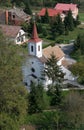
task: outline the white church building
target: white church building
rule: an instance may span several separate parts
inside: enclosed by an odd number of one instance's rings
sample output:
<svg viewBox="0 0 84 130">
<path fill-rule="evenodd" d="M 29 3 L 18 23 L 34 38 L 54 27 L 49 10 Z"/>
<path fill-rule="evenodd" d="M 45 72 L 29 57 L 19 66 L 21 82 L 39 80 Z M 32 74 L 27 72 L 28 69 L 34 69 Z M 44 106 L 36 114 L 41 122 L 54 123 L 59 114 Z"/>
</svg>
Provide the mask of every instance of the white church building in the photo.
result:
<svg viewBox="0 0 84 130">
<path fill-rule="evenodd" d="M 42 73 L 44 69 L 45 65 L 45 64 L 47 60 L 51 55 L 53 52 L 54 54 L 58 60 L 57 64 L 60 65 L 62 70 L 65 74 L 64 78 L 67 79 L 69 78 L 70 80 L 70 75 L 72 79 L 71 73 L 66 67 L 61 64 L 65 61 L 65 55 L 59 46 L 55 45 L 57 46 L 51 47 L 53 46 L 49 46 L 46 48 L 42 49 L 42 39 L 39 38 L 37 32 L 36 24 L 34 22 L 34 25 L 32 35 L 30 39 L 28 41 L 28 57 L 27 57 L 25 62 L 22 67 L 23 75 L 23 82 L 25 83 L 26 87 L 29 87 L 32 82 L 41 82 L 46 86 L 52 82 L 48 79 L 49 78 L 43 76 Z"/>
</svg>

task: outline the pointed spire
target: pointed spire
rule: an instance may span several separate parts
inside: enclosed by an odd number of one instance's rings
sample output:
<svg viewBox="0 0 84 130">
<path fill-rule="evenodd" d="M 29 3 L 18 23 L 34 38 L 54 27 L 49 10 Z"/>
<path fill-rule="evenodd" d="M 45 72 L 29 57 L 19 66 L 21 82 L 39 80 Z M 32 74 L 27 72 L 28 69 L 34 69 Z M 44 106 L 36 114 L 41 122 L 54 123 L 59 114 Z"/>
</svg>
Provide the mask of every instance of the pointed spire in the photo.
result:
<svg viewBox="0 0 84 130">
<path fill-rule="evenodd" d="M 34 24 L 33 28 L 32 37 L 30 38 L 37 39 L 38 39 L 38 35 L 36 25 L 34 21 Z"/>
<path fill-rule="evenodd" d="M 30 42 L 31 41 L 36 43 L 37 42 L 41 41 L 41 40 L 38 36 L 37 30 L 35 22 L 34 23 L 33 30 L 31 38 L 29 41 Z"/>
</svg>

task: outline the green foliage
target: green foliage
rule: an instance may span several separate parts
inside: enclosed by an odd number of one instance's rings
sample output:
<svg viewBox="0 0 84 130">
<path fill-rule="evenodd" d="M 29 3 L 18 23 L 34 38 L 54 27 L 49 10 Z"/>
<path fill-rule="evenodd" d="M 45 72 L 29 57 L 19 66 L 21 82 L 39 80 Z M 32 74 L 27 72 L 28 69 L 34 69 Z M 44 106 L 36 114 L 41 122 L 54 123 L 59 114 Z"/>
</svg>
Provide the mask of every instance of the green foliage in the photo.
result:
<svg viewBox="0 0 84 130">
<path fill-rule="evenodd" d="M 59 83 L 60 81 L 60 84 L 63 79 L 64 75 L 61 70 L 59 66 L 57 64 L 57 60 L 54 54 L 52 52 L 50 59 L 49 57 L 45 65 L 44 73 L 52 82 L 52 84 Z"/>
<path fill-rule="evenodd" d="M 82 123 L 83 125 L 84 119 L 84 112 L 83 107 L 84 109 L 84 103 L 83 96 L 81 95 L 77 92 L 72 91 L 72 92 L 69 93 L 66 97 L 64 101 L 63 108 L 62 106 L 62 110 L 64 113 L 64 122 L 67 122 L 67 126 L 71 128 L 74 127 L 72 128 L 75 130 L 76 129 L 80 130 L 79 129 L 81 125 Z M 72 127 L 70 126 L 72 125 Z"/>
<path fill-rule="evenodd" d="M 43 110 L 46 106 L 46 103 L 48 102 L 45 101 L 46 95 L 44 95 L 44 90 L 42 85 L 41 84 L 35 85 L 37 84 L 32 83 L 30 87 L 30 92 L 28 97 L 29 103 L 28 107 L 28 111 L 30 114 L 42 112 Z"/>
<path fill-rule="evenodd" d="M 46 9 L 44 17 L 43 15 L 41 20 L 42 22 L 43 23 L 49 23 L 49 17 L 47 7 Z"/>
<path fill-rule="evenodd" d="M 6 113 L 1 113 L 0 116 L 0 130 L 18 130 L 19 128 L 17 121 L 15 121 Z"/>
<path fill-rule="evenodd" d="M 69 10 L 67 15 L 64 20 L 65 28 L 68 28 L 71 32 L 74 28 L 74 24 L 72 14 L 71 10 Z"/>
<path fill-rule="evenodd" d="M 74 75 L 78 76 L 78 79 L 79 83 L 84 84 L 84 61 L 82 62 L 78 62 L 74 64 L 74 65 L 70 67 L 70 69 Z"/>
<path fill-rule="evenodd" d="M 84 33 L 80 34 L 77 36 L 76 44 L 75 42 L 75 48 L 78 50 L 79 49 L 81 53 L 81 55 L 84 55 Z"/>
<path fill-rule="evenodd" d="M 54 85 L 56 86 L 51 86 L 51 88 L 52 89 L 48 90 L 48 93 L 51 93 L 49 94 L 51 98 L 51 104 L 50 102 L 51 106 L 60 106 L 61 104 L 62 99 L 61 86 L 58 84 Z M 50 91 L 51 92 L 49 92 L 49 91 Z"/>
<path fill-rule="evenodd" d="M 59 129 L 59 123 L 61 116 L 58 110 L 54 111 L 46 111 L 42 113 L 36 114 L 31 115 L 33 116 L 28 116 L 27 119 L 27 123 L 30 122 L 35 125 L 36 125 L 37 130 L 57 130 L 58 127 Z"/>
<path fill-rule="evenodd" d="M 21 63 L 22 57 L 20 56 L 21 52 L 19 48 L 15 45 L 8 44 L 9 42 L 5 40 L 5 39 L 1 33 L 0 34 L 0 110 L 1 114 L 3 113 L 7 113 L 9 117 L 12 117 L 15 122 L 16 120 L 21 123 L 26 113 L 27 106 L 27 102 L 26 98 L 27 94 L 26 90 L 23 86 L 22 82 L 21 65 Z M 9 125 L 7 124 L 12 122 L 12 121 L 10 122 L 6 122 L 8 123 L 5 125 Z M 13 119 L 10 119 L 8 120 L 12 120 Z M 4 127 L 9 127 L 7 126 L 6 126 Z M 3 120 L 2 121 L 3 123 Z"/>
<path fill-rule="evenodd" d="M 32 15 L 31 7 L 30 6 L 29 2 L 27 2 L 26 1 L 25 6 L 24 12 L 25 12 L 30 15 Z"/>
<path fill-rule="evenodd" d="M 60 15 L 57 15 L 54 19 L 53 24 L 50 25 L 51 29 L 51 34 L 54 39 L 59 35 L 62 35 L 64 32 L 64 25 L 61 18 L 60 19 Z"/>
</svg>

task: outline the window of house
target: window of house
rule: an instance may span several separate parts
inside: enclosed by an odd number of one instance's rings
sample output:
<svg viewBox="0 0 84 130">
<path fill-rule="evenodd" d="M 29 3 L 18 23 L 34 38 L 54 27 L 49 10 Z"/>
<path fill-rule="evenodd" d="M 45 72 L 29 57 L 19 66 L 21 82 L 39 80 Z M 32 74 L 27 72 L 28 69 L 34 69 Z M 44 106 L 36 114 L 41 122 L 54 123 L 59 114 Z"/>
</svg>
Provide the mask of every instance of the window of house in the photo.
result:
<svg viewBox="0 0 84 130">
<path fill-rule="evenodd" d="M 19 36 L 21 36 L 21 32 L 19 32 Z"/>
<path fill-rule="evenodd" d="M 31 50 L 33 53 L 33 46 L 31 46 Z"/>
<path fill-rule="evenodd" d="M 15 18 L 15 15 L 13 15 L 13 18 Z"/>
<path fill-rule="evenodd" d="M 38 51 L 40 51 L 40 44 L 38 47 Z"/>
<path fill-rule="evenodd" d="M 21 42 L 25 41 L 24 40 L 22 36 L 21 38 Z"/>
<path fill-rule="evenodd" d="M 20 42 L 20 37 L 17 37 L 17 42 Z"/>
<path fill-rule="evenodd" d="M 30 71 L 35 72 L 35 69 L 33 68 L 30 69 L 32 70 Z"/>
</svg>

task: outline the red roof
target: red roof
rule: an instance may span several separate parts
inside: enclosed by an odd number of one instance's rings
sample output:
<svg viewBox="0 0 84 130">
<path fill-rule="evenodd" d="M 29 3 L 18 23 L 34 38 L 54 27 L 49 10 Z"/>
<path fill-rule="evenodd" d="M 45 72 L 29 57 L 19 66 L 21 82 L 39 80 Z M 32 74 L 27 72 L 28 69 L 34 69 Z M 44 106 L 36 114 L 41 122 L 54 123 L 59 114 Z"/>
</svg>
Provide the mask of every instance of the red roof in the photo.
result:
<svg viewBox="0 0 84 130">
<path fill-rule="evenodd" d="M 77 6 L 77 4 L 71 4 L 73 3 L 69 4 L 60 3 L 56 4 L 55 8 L 56 10 L 69 11 L 69 10 L 73 11 Z"/>
<path fill-rule="evenodd" d="M 42 40 L 38 37 L 38 35 L 36 26 L 35 22 L 34 25 L 32 35 L 30 39 L 29 38 L 28 42 L 32 42 L 36 43 Z"/>
<path fill-rule="evenodd" d="M 61 13 L 63 12 L 60 10 L 59 10 L 48 8 L 47 11 L 48 11 L 48 15 L 51 16 L 51 17 Z M 37 14 L 40 16 L 44 16 L 46 11 L 46 8 L 44 8 Z"/>
</svg>

